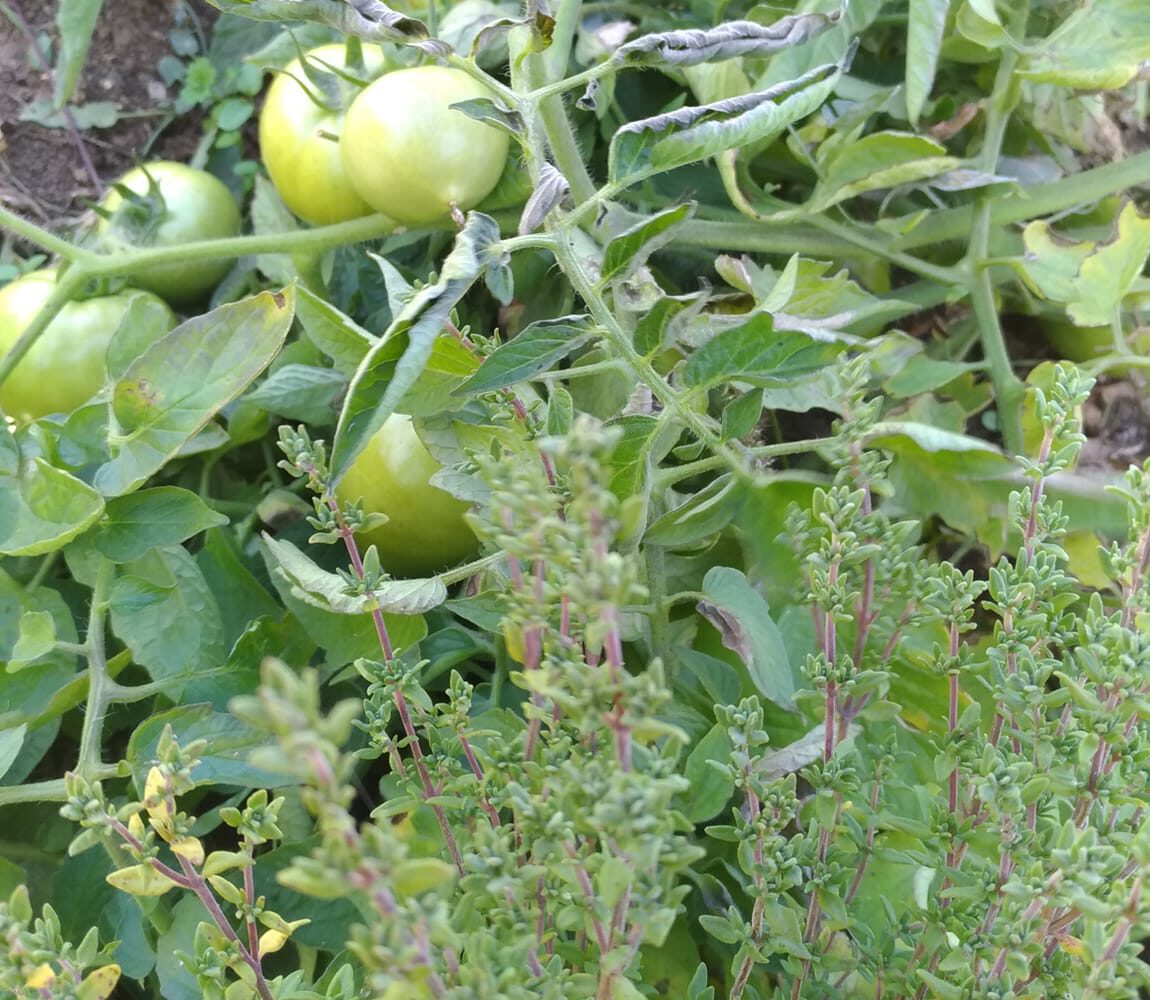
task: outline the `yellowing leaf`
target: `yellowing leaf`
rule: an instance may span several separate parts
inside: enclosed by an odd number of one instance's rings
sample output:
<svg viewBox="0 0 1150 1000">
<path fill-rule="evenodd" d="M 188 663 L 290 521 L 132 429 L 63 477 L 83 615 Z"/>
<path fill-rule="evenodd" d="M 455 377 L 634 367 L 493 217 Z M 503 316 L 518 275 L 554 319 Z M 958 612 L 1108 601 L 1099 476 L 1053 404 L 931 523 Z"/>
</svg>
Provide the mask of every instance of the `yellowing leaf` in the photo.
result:
<svg viewBox="0 0 1150 1000">
<path fill-rule="evenodd" d="M 204 862 L 204 850 L 202 844 L 197 838 L 189 836 L 182 836 L 169 841 L 172 851 L 192 864 L 198 866 Z"/>
<path fill-rule="evenodd" d="M 141 896 L 160 896 L 171 890 L 177 884 L 158 871 L 150 863 L 141 863 L 114 871 L 106 876 L 106 881 L 115 888 L 132 895 Z"/>
<path fill-rule="evenodd" d="M 115 990 L 121 975 L 121 967 L 115 964 L 111 964 L 95 970 L 84 979 L 77 991 L 77 1000 L 107 1000 Z"/>
<path fill-rule="evenodd" d="M 261 955 L 271 954 L 280 950 L 288 940 L 288 936 L 279 931 L 269 930 L 263 933 L 259 939 L 259 951 Z"/>
<path fill-rule="evenodd" d="M 26 986 L 31 989 L 38 990 L 43 990 L 49 988 L 54 982 L 56 978 L 56 974 L 50 965 L 46 963 L 39 966 L 31 972 L 25 981 Z"/>
<path fill-rule="evenodd" d="M 1046 222 L 1036 221 L 1027 226 L 1023 234 L 1026 251 L 1020 270 L 1023 277 L 1038 294 L 1049 300 L 1065 304 L 1071 320 L 1080 327 L 1104 326 L 1110 323 L 1121 300 L 1141 273 L 1150 254 L 1150 219 L 1142 217 L 1131 201 L 1123 209 L 1118 218 L 1114 235 L 1105 242 L 1068 242 L 1057 236 Z"/>
<path fill-rule="evenodd" d="M 1047 38 L 1028 52 L 1019 69 L 1019 74 L 1033 80 L 1086 90 L 1116 89 L 1123 87 L 1137 76 L 1150 61 L 1150 27 L 1145 0 L 1092 0 L 1075 11 Z"/>
</svg>

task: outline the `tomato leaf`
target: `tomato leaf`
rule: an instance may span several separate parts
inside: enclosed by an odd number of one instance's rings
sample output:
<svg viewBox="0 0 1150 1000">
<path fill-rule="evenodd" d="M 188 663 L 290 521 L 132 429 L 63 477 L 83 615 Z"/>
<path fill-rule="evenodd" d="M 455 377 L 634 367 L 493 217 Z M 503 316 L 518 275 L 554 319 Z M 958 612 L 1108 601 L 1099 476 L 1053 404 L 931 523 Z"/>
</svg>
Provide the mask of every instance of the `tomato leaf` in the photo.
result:
<svg viewBox="0 0 1150 1000">
<path fill-rule="evenodd" d="M 1018 72 L 1022 76 L 1035 81 L 1084 90 L 1109 90 L 1123 87 L 1140 74 L 1150 62 L 1150 25 L 1144 0 L 1093 0 L 1089 4 L 1080 6 L 1043 41 L 1027 51 Z"/>
<path fill-rule="evenodd" d="M 499 241 L 499 225 L 488 216 L 473 211 L 442 267 L 438 281 L 421 289 L 409 299 L 380 340 L 364 358 L 354 376 L 341 413 L 332 448 L 330 467 L 333 485 L 342 477 L 370 438 L 402 403 L 404 396 L 427 366 L 436 341 L 456 304 L 485 270 L 489 249 Z"/>
<path fill-rule="evenodd" d="M 740 56 L 765 56 L 784 48 L 801 44 L 829 29 L 842 18 L 842 7 L 830 15 L 817 13 L 786 16 L 768 26 L 747 20 L 730 21 L 708 29 L 681 30 L 644 35 L 619 47 L 613 55 L 613 61 L 632 66 L 648 66 L 671 65 L 676 67 L 691 66 L 706 62 L 733 59 Z"/>
<path fill-rule="evenodd" d="M 338 402 L 348 383 L 346 376 L 335 370 L 300 364 L 288 364 L 276 370 L 258 387 L 245 398 L 248 402 L 279 417 L 318 426 L 326 426 L 334 423 L 338 415 Z"/>
<path fill-rule="evenodd" d="M 957 167 L 962 161 L 946 155 L 945 147 L 925 137 L 906 133 L 888 131 L 871 134 L 846 145 L 837 146 L 833 153 L 820 162 L 821 178 L 808 205 L 810 211 L 821 211 L 866 192 L 886 189 L 941 175 Z"/>
<path fill-rule="evenodd" d="M 24 458 L 16 440 L 6 427 L 0 430 L 0 555 L 40 555 L 57 550 L 79 535 L 99 519 L 104 510 L 104 501 L 96 490 L 67 472 L 56 468 L 41 457 Z"/>
<path fill-rule="evenodd" d="M 685 108 L 627 124 L 618 129 L 611 142 L 609 154 L 609 173 L 612 184 L 631 185 L 646 177 L 713 156 L 726 150 L 754 143 L 764 143 L 782 134 L 786 127 L 812 113 L 827 100 L 853 55 L 853 47 L 844 62 L 821 65 L 793 81 L 785 82 L 765 90 L 705 105 Z"/>
<path fill-rule="evenodd" d="M 278 293 L 264 292 L 243 301 L 224 305 L 204 315 L 191 318 L 140 356 L 113 386 L 111 406 L 112 424 L 109 434 L 111 459 L 97 470 L 93 484 L 105 496 L 123 495 L 137 488 L 194 438 L 220 409 L 236 397 L 267 367 L 281 347 L 293 320 L 294 297 L 290 288 Z"/>
<path fill-rule="evenodd" d="M 176 690 L 181 680 L 222 664 L 227 654 L 221 617 L 216 598 L 192 556 L 181 545 L 150 550 L 144 557 L 125 565 L 111 588 L 110 613 L 113 631 L 130 649 L 135 662 L 146 669 L 153 680 L 171 680 Z M 178 698 L 178 690 L 167 691 L 170 697 Z"/>
<path fill-rule="evenodd" d="M 684 502 L 661 516 L 650 525 L 643 537 L 644 543 L 673 548 L 681 548 L 693 545 L 717 533 L 730 524 L 742 505 L 745 495 L 744 483 L 729 474 L 717 478 Z"/>
<path fill-rule="evenodd" d="M 545 162 L 541 168 L 538 182 L 525 204 L 519 222 L 518 231 L 520 235 L 526 235 L 538 229 L 552 210 L 559 206 L 570 193 L 570 182 L 557 168 Z"/>
<path fill-rule="evenodd" d="M 335 307 L 304 287 L 296 287 L 296 314 L 309 340 L 333 362 L 336 370 L 347 375 L 353 374 L 378 339 L 361 327 Z"/>
<path fill-rule="evenodd" d="M 315 608 L 340 614 L 366 614 L 376 607 L 390 614 L 417 615 L 439 606 L 448 598 L 445 585 L 437 578 L 385 581 L 370 595 L 349 593 L 348 583 L 341 577 L 322 569 L 290 542 L 275 539 L 265 533 L 263 537 L 264 548 L 274 572 L 289 585 L 294 596 Z"/>
<path fill-rule="evenodd" d="M 118 563 L 130 562 L 140 558 L 151 548 L 177 545 L 206 530 L 227 524 L 229 518 L 213 510 L 191 491 L 171 486 L 161 486 L 108 500 L 105 515 L 91 534 L 92 543 L 101 554 Z"/>
<path fill-rule="evenodd" d="M 698 602 L 697 609 L 720 633 L 724 646 L 737 654 L 747 667 L 751 680 L 760 693 L 781 708 L 793 709 L 795 686 L 788 655 L 781 632 L 770 616 L 770 610 L 764 597 L 752 587 L 742 572 L 733 568 L 717 566 L 710 569 L 704 578 L 702 588 L 704 599 Z"/>
<path fill-rule="evenodd" d="M 1047 299 L 1065 304 L 1070 317 L 1078 326 L 1102 326 L 1110 323 L 1121 300 L 1141 273 L 1150 254 L 1150 219 L 1140 215 L 1133 202 L 1127 202 L 1119 216 L 1113 235 L 1109 240 L 1096 243 L 1092 241 L 1068 242 L 1057 237 L 1046 222 L 1036 221 L 1027 226 L 1023 234 L 1027 255 L 1017 266 L 1032 288 Z"/>
<path fill-rule="evenodd" d="M 624 277 L 641 264 L 654 252 L 672 240 L 679 225 L 693 216 L 695 208 L 694 204 L 686 203 L 671 208 L 642 221 L 621 233 L 610 241 L 605 249 L 600 279 L 603 283 L 619 277 Z"/>
<path fill-rule="evenodd" d="M 588 327 L 589 318 L 581 315 L 571 315 L 533 323 L 508 342 L 501 345 L 484 360 L 478 371 L 459 388 L 457 394 L 475 395 L 528 379 L 552 368 L 555 364 L 581 347 L 592 337 L 594 331 Z"/>
<path fill-rule="evenodd" d="M 908 118 L 912 125 L 917 125 L 919 117 L 933 87 L 938 61 L 952 0 L 910 0 L 907 30 L 907 46 L 904 89 Z"/>
<path fill-rule="evenodd" d="M 732 757 L 732 747 L 725 725 L 716 723 L 691 751 L 685 763 L 684 776 L 690 784 L 684 814 L 691 823 L 706 822 L 720 812 L 734 794 L 734 780 L 727 766 L 713 766 L 712 762 L 719 765 L 726 765 Z"/>
<path fill-rule="evenodd" d="M 691 386 L 710 386 L 732 378 L 755 385 L 778 385 L 813 373 L 830 363 L 842 349 L 841 345 L 818 340 L 805 332 L 775 330 L 772 317 L 759 313 L 746 323 L 721 333 L 703 345 L 692 355 L 684 369 L 684 381 Z"/>
</svg>

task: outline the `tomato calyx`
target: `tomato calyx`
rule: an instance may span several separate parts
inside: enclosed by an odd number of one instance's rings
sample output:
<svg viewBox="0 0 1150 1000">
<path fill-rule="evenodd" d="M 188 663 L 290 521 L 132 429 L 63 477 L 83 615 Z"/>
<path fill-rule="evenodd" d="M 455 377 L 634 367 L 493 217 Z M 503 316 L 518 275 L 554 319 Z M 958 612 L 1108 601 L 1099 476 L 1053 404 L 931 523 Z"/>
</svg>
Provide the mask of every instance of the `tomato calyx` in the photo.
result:
<svg viewBox="0 0 1150 1000">
<path fill-rule="evenodd" d="M 168 207 L 159 183 L 146 164 L 140 164 L 137 168 L 147 180 L 147 191 L 140 192 L 119 181 L 113 184 L 112 188 L 123 200 L 111 211 L 102 204 L 92 205 L 93 209 L 107 224 L 104 236 L 126 246 L 148 246 L 155 241 L 157 232 L 168 212 Z"/>
<path fill-rule="evenodd" d="M 305 50 L 296 42 L 297 61 L 278 73 L 292 78 L 318 110 L 330 115 L 338 115 L 350 102 L 347 91 L 359 92 L 373 81 L 365 59 L 361 41 L 354 35 L 347 39 L 345 47 L 345 64 L 341 66 Z M 301 74 L 292 71 L 297 62 Z M 339 136 L 331 136 L 336 142 Z"/>
</svg>

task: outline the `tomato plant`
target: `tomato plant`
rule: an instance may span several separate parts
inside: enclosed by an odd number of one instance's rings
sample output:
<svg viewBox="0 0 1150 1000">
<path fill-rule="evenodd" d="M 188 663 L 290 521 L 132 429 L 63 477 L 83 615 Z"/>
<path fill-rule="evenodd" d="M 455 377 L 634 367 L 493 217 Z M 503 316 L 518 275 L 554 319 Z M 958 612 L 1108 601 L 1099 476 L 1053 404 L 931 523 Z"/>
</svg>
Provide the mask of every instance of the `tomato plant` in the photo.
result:
<svg viewBox="0 0 1150 1000">
<path fill-rule="evenodd" d="M 334 43 L 314 48 L 306 54 L 307 71 L 299 58 L 292 62 L 273 82 L 264 101 L 259 123 L 259 140 L 262 160 L 284 203 L 303 220 L 316 225 L 332 224 L 372 213 L 372 208 L 353 188 L 341 160 L 338 138 L 344 127 L 346 109 L 360 88 L 324 66 L 352 73 L 357 69 L 348 66 L 346 46 Z M 363 47 L 363 67 L 369 79 L 378 75 L 385 67 L 385 58 L 379 47 Z"/>
<path fill-rule="evenodd" d="M 163 301 L 146 292 L 128 290 L 115 294 L 74 301 L 66 304 L 0 387 L 0 407 L 8 416 L 27 421 L 51 413 L 71 411 L 89 399 L 101 386 L 106 378 L 105 355 L 110 342 L 133 299 L 142 296 L 155 307 L 146 312 L 147 328 L 141 341 L 158 339 L 173 328 L 176 319 Z M 46 269 L 29 273 L 0 289 L 0 356 L 9 351 L 54 291 L 56 278 L 54 271 Z"/>
<path fill-rule="evenodd" d="M 479 203 L 497 185 L 507 160 L 509 137 L 491 126 L 469 119 L 450 105 L 492 96 L 483 86 L 461 71 L 434 65 L 394 71 L 375 81 L 358 96 L 349 109 L 340 148 L 346 172 L 357 191 L 376 210 L 404 224 L 419 225 L 445 219 L 454 205 L 464 211 Z"/>
<path fill-rule="evenodd" d="M 102 202 L 103 217 L 97 227 L 97 237 L 102 240 L 117 240 L 143 247 L 169 247 L 191 242 L 237 236 L 241 228 L 240 210 L 228 189 L 216 176 L 181 163 L 170 161 L 154 161 L 135 168 L 123 176 Z M 226 260 L 205 260 L 152 265 L 131 275 L 132 284 L 161 296 L 174 306 L 181 306 L 194 302 L 211 292 L 231 267 Z"/>
<path fill-rule="evenodd" d="M 428 482 L 440 467 L 421 442 L 409 416 L 393 414 L 373 436 L 339 484 L 338 495 L 344 502 L 363 498 L 365 513 L 379 513 L 387 516 L 388 522 L 361 534 L 362 545 L 376 545 L 381 564 L 391 572 L 408 577 L 427 574 L 459 562 L 477 549 L 477 540 L 463 517 L 469 506 Z"/>
<path fill-rule="evenodd" d="M 1092 362 L 1106 355 L 1117 354 L 1113 330 L 1108 326 L 1078 326 L 1063 314 L 1042 318 L 1042 333 L 1063 359 L 1081 363 Z M 1150 333 L 1142 319 L 1150 314 L 1150 296 L 1136 295 L 1128 299 L 1123 318 L 1123 325 L 1129 349 L 1136 355 L 1147 356 L 1150 352 Z M 1129 371 L 1129 367 L 1119 364 L 1110 368 L 1111 374 L 1122 375 Z"/>
</svg>

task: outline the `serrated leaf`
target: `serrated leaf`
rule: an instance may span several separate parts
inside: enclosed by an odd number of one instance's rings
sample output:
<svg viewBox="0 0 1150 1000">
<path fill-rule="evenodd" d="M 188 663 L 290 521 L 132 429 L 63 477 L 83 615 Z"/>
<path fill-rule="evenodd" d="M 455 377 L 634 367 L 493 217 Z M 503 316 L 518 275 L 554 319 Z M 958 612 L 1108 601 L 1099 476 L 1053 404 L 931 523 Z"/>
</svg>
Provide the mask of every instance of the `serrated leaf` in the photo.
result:
<svg viewBox="0 0 1150 1000">
<path fill-rule="evenodd" d="M 695 208 L 694 203 L 685 203 L 659 213 L 638 223 L 612 239 L 606 247 L 599 281 L 604 283 L 626 274 L 646 261 L 650 255 L 673 239 L 675 230 L 678 226 L 693 216 Z"/>
<path fill-rule="evenodd" d="M 276 370 L 265 381 L 245 398 L 248 402 L 284 419 L 320 426 L 332 424 L 338 415 L 337 400 L 348 384 L 348 378 L 336 370 L 301 364 L 288 364 Z"/>
<path fill-rule="evenodd" d="M 657 300 L 654 305 L 641 316 L 636 325 L 633 337 L 635 349 L 646 357 L 666 346 L 670 339 L 667 335 L 667 331 L 674 319 L 691 305 L 690 298 L 665 296 Z"/>
<path fill-rule="evenodd" d="M 348 594 L 348 584 L 338 575 L 323 570 L 291 543 L 265 534 L 263 538 L 265 551 L 276 571 L 290 586 L 293 594 L 300 600 L 321 610 L 350 615 L 366 614 L 376 607 L 387 613 L 401 615 L 417 615 L 439 606 L 447 597 L 446 587 L 438 578 L 389 580 L 380 585 L 372 595 Z"/>
<path fill-rule="evenodd" d="M 1065 304 L 1071 320 L 1079 326 L 1102 326 L 1110 323 L 1119 304 L 1142 272 L 1150 253 L 1150 219 L 1140 215 L 1133 202 L 1127 202 L 1119 215 L 1114 232 L 1109 240 L 1096 243 L 1092 241 L 1068 242 L 1057 236 L 1046 222 L 1036 221 L 1027 226 L 1023 234 L 1027 253 L 1018 266 L 1031 287 L 1045 298 Z"/>
<path fill-rule="evenodd" d="M 114 562 L 125 563 L 140 558 L 151 548 L 177 545 L 202 532 L 228 523 L 228 518 L 207 506 L 194 492 L 171 486 L 164 486 L 139 491 L 127 496 L 114 498 L 107 503 L 105 514 L 90 536 L 96 549 Z"/>
<path fill-rule="evenodd" d="M 707 572 L 702 585 L 703 600 L 698 602 L 697 609 L 719 632 L 724 645 L 742 659 L 756 688 L 765 697 L 781 708 L 794 709 L 794 681 L 785 644 L 764 597 L 753 588 L 741 571 L 729 567 L 715 566 Z"/>
<path fill-rule="evenodd" d="M 1080 6 L 1049 36 L 1037 45 L 1028 48 L 1017 72 L 1022 76 L 1036 81 L 1084 90 L 1109 90 L 1121 88 L 1146 72 L 1150 64 L 1150 25 L 1144 0 L 1093 0 L 1088 4 Z"/>
<path fill-rule="evenodd" d="M 907 28 L 907 47 L 905 73 L 905 96 L 908 118 L 912 125 L 917 125 L 918 119 L 933 87 L 938 61 L 952 0 L 910 0 Z"/>
<path fill-rule="evenodd" d="M 785 48 L 801 44 L 829 29 L 842 18 L 842 8 L 829 15 L 816 13 L 785 16 L 769 26 L 746 20 L 730 21 L 708 29 L 688 29 L 644 35 L 619 47 L 612 56 L 612 61 L 631 66 L 671 65 L 676 67 L 691 66 L 711 61 L 733 59 L 740 56 L 765 56 Z"/>
<path fill-rule="evenodd" d="M 293 320 L 294 298 L 291 289 L 280 292 L 264 292 L 239 302 L 226 304 L 206 314 L 191 318 L 140 356 L 113 386 L 109 440 L 111 459 L 97 470 L 93 485 L 106 496 L 117 496 L 134 490 L 191 441 L 221 408 L 238 396 L 265 369 L 282 345 Z"/>
<path fill-rule="evenodd" d="M 523 330 L 511 340 L 499 347 L 483 361 L 477 372 L 457 390 L 456 395 L 475 395 L 514 384 L 549 370 L 558 362 L 584 345 L 595 332 L 589 328 L 589 318 L 581 314 L 536 321 Z"/>
<path fill-rule="evenodd" d="M 697 387 L 709 386 L 733 379 L 755 385 L 776 385 L 808 375 L 829 364 L 841 349 L 840 345 L 815 340 L 805 332 L 775 330 L 771 316 L 759 313 L 740 326 L 724 331 L 694 352 L 684 368 L 684 380 L 687 385 Z"/>
<path fill-rule="evenodd" d="M 494 219 L 473 211 L 441 269 L 438 281 L 419 290 L 405 305 L 382 338 L 365 357 L 356 372 L 345 400 L 332 447 L 330 466 L 333 484 L 339 481 L 368 441 L 396 409 L 429 362 L 436 339 L 460 299 L 484 271 L 489 250 L 500 239 L 499 228 Z"/>
<path fill-rule="evenodd" d="M 16 440 L 7 427 L 0 427 L 0 555 L 36 556 L 57 550 L 78 536 L 99 519 L 104 509 L 104 501 L 96 490 L 68 473 L 53 466 L 39 456 L 29 459 L 23 458 Z"/>
<path fill-rule="evenodd" d="M 845 63 L 835 63 L 818 67 L 795 80 L 779 84 L 766 90 L 696 107 L 689 107 L 627 124 L 618 129 L 610 144 L 609 173 L 614 184 L 632 184 L 648 176 L 711 157 L 726 150 L 755 143 L 764 143 L 782 134 L 786 127 L 812 113 L 829 97 L 840 77 Z"/>
<path fill-rule="evenodd" d="M 296 314 L 309 340 L 333 362 L 336 370 L 346 375 L 353 374 L 378 339 L 333 306 L 307 289 L 297 288 Z"/>
<path fill-rule="evenodd" d="M 144 557 L 127 564 L 113 584 L 110 601 L 110 616 L 113 630 L 132 652 L 134 661 L 146 669 L 153 679 L 179 681 L 198 671 L 217 666 L 225 660 L 227 652 L 220 613 L 216 598 L 192 556 L 181 546 L 149 550 Z M 178 688 L 174 683 L 172 697 Z"/>
</svg>

